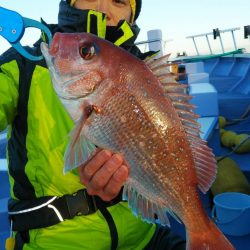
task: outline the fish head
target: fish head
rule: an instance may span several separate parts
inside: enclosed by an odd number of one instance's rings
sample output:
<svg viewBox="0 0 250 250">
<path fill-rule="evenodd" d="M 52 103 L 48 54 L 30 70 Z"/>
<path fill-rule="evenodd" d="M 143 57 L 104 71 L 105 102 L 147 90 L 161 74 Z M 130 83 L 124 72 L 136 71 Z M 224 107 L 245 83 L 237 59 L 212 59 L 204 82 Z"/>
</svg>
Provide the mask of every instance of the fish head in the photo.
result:
<svg viewBox="0 0 250 250">
<path fill-rule="evenodd" d="M 104 71 L 100 66 L 104 64 L 102 58 L 105 58 L 105 53 L 104 55 L 100 53 L 101 49 L 99 44 L 95 43 L 94 37 L 86 33 L 77 33 L 73 34 L 65 33 L 56 33 L 54 37 L 50 48 L 44 43 L 41 44 L 41 49 L 46 61 L 51 74 L 52 80 L 56 91 L 60 98 L 71 99 L 84 97 L 92 93 L 94 89 L 102 80 Z"/>
<path fill-rule="evenodd" d="M 55 92 L 74 121 L 79 120 L 80 109 L 84 108 L 83 103 L 87 103 L 98 104 L 97 98 L 108 98 L 104 93 L 110 94 L 109 90 L 114 86 L 121 86 L 127 82 L 133 82 L 133 78 L 145 76 L 144 72 L 139 74 L 141 68 L 145 68 L 144 64 L 134 56 L 125 50 L 117 46 L 110 42 L 100 38 L 95 35 L 88 33 L 56 33 L 53 38 L 50 48 L 44 43 L 41 44 L 41 49 L 48 66 L 52 80 Z M 131 73 L 136 71 L 138 74 Z"/>
<path fill-rule="evenodd" d="M 44 43 L 41 44 L 41 50 L 47 63 L 50 73 L 55 91 L 58 96 L 71 116 L 73 113 L 77 113 L 82 103 L 92 95 L 103 80 L 111 77 L 113 70 L 109 70 L 114 68 L 111 58 L 112 56 L 111 49 L 114 45 L 89 33 L 56 33 L 53 38 L 50 48 Z"/>
</svg>

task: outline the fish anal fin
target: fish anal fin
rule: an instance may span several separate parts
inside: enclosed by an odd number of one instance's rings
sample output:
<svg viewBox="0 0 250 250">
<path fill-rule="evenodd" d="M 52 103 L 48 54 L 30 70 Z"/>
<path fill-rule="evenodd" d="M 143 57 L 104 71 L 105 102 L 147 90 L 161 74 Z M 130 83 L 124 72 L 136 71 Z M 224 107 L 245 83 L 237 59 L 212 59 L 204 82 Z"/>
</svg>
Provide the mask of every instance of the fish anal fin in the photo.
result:
<svg viewBox="0 0 250 250">
<path fill-rule="evenodd" d="M 154 223 L 156 222 L 161 224 L 162 225 L 166 225 L 170 226 L 170 224 L 167 213 L 168 209 L 165 207 L 160 205 L 155 202 L 148 199 L 143 195 L 136 190 L 133 186 L 127 183 L 126 183 L 123 190 L 123 199 L 128 201 L 128 205 L 132 210 L 133 214 L 136 216 L 140 215 L 143 221 L 145 221 L 149 223 Z"/>
</svg>

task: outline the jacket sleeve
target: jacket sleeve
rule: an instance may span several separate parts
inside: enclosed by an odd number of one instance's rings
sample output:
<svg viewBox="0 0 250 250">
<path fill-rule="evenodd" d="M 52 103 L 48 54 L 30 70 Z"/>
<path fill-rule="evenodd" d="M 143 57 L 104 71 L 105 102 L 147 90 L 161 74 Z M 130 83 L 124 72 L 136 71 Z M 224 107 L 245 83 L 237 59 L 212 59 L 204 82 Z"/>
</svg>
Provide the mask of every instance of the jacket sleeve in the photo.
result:
<svg viewBox="0 0 250 250">
<path fill-rule="evenodd" d="M 17 110 L 18 96 L 19 74 L 19 70 L 18 65 L 16 61 L 12 55 L 14 53 L 6 51 L 0 58 L 0 131 L 4 130 L 7 126 L 7 125 L 11 124 L 14 119 Z"/>
</svg>

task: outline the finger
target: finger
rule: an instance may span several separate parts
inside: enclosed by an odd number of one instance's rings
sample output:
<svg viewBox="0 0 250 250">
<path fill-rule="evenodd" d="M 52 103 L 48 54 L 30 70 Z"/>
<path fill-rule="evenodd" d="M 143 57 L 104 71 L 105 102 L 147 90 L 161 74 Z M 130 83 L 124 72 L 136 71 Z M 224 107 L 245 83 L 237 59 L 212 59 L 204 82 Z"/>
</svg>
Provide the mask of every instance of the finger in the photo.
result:
<svg viewBox="0 0 250 250">
<path fill-rule="evenodd" d="M 121 188 L 126 181 L 127 180 L 129 171 L 127 166 L 125 165 L 121 165 L 123 166 L 119 167 L 103 190 L 103 197 L 100 198 L 104 199 L 102 200 L 109 201 L 115 198 L 119 193 L 121 189 Z"/>
<path fill-rule="evenodd" d="M 79 174 L 82 174 L 83 171 L 85 166 L 86 166 L 99 152 L 103 150 L 99 148 L 96 148 L 95 152 L 93 152 L 93 153 L 89 158 L 88 160 L 83 163 L 83 164 L 78 167 L 78 170 Z"/>
<path fill-rule="evenodd" d="M 110 151 L 106 150 L 102 150 L 96 154 L 85 166 L 81 167 L 80 172 L 80 178 L 81 182 L 86 186 L 95 174 L 104 164 L 107 161 L 112 157 L 112 153 Z"/>
<path fill-rule="evenodd" d="M 117 170 L 123 163 L 123 159 L 121 155 L 117 154 L 114 154 L 94 175 L 93 177 L 88 184 L 87 188 L 90 194 L 97 194 L 98 191 L 103 189 L 106 186 L 110 179 Z"/>
</svg>

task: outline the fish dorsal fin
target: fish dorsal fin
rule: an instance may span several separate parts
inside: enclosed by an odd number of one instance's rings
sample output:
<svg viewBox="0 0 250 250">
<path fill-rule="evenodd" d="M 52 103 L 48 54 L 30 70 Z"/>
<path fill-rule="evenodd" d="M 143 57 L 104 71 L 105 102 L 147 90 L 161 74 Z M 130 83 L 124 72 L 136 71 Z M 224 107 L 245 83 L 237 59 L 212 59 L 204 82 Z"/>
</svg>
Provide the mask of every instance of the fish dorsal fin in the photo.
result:
<svg viewBox="0 0 250 250">
<path fill-rule="evenodd" d="M 170 54 L 168 54 L 156 59 L 154 58 L 156 57 L 152 57 L 149 59 L 144 60 L 146 64 L 151 70 L 155 76 L 157 76 L 160 81 L 163 85 L 165 85 L 169 83 L 176 82 L 177 74 L 176 74 L 171 71 L 171 67 L 178 65 L 180 63 L 172 63 L 168 61 Z"/>
<path fill-rule="evenodd" d="M 174 82 L 169 82 L 165 84 L 164 80 L 161 81 L 161 82 L 164 87 L 164 90 L 168 93 L 176 93 L 185 94 L 186 92 L 187 86 L 183 84 L 178 84 Z M 172 78 L 173 78 L 173 76 L 169 76 Z"/>
<path fill-rule="evenodd" d="M 157 76 L 163 87 L 165 91 L 165 95 L 172 100 L 172 103 L 181 121 L 184 128 L 191 148 L 196 170 L 196 174 L 198 182 L 198 186 L 201 191 L 205 193 L 211 186 L 216 176 L 217 170 L 217 166 L 216 161 L 214 155 L 212 151 L 207 145 L 207 143 L 200 138 L 200 125 L 197 121 L 198 116 L 193 111 L 195 107 L 191 104 L 189 102 L 192 97 L 186 93 L 186 86 L 182 84 L 177 83 L 175 79 L 175 74 L 171 73 L 170 66 L 171 68 L 171 63 L 168 62 L 169 54 L 158 59 L 147 61 L 146 63 L 151 70 L 155 76 Z"/>
<path fill-rule="evenodd" d="M 159 53 L 156 53 L 148 57 L 145 58 L 147 59 L 144 59 L 145 64 L 149 66 L 149 68 L 151 64 L 153 66 L 151 67 L 157 66 L 157 64 L 163 61 L 163 63 L 167 61 L 168 61 L 168 59 L 170 55 L 170 54 L 165 55 L 157 59 L 156 59 Z"/>
<path fill-rule="evenodd" d="M 213 153 L 212 150 L 210 150 L 205 141 L 200 141 L 195 138 L 194 141 L 191 141 L 191 145 L 194 159 L 195 160 L 196 172 L 198 180 L 198 185 L 200 190 L 204 193 L 206 193 L 211 186 L 215 179 L 217 172 L 217 164 Z M 198 141 L 198 145 L 197 146 L 196 141 Z"/>
<path fill-rule="evenodd" d="M 168 73 L 166 73 L 162 75 L 158 76 L 158 78 L 164 87 L 165 86 L 166 86 L 172 83 L 173 81 L 174 83 L 177 77 L 177 74 L 170 72 Z M 183 85 L 179 84 L 178 85 L 183 87 L 183 89 L 186 89 L 186 86 L 182 84 Z"/>
<path fill-rule="evenodd" d="M 153 68 L 163 64 L 167 62 L 168 62 L 168 60 L 171 54 L 167 54 L 157 59 L 155 58 L 159 55 L 157 54 L 159 53 L 155 54 L 152 56 L 148 58 L 147 58 L 144 60 L 147 65 L 151 68 Z"/>
</svg>

